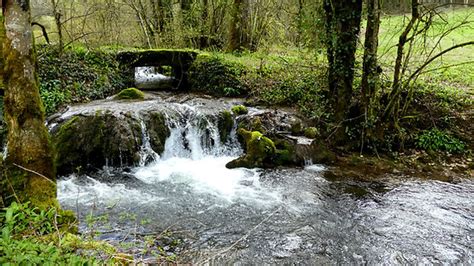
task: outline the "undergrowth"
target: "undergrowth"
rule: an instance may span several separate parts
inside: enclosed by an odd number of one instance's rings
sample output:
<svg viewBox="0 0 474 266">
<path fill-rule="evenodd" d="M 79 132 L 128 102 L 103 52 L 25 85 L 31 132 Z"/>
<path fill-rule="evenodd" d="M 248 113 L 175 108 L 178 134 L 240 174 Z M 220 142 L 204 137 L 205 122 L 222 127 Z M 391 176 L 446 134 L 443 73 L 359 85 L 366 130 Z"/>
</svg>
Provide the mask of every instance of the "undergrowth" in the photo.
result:
<svg viewBox="0 0 474 266">
<path fill-rule="evenodd" d="M 73 223 L 68 223 L 64 212 L 53 207 L 46 210 L 31 207 L 28 203 L 21 204 L 14 202 L 9 207 L 4 209 L 0 214 L 1 235 L 0 242 L 0 264 L 5 265 L 92 265 L 107 262 L 100 259 L 104 254 L 109 256 L 114 251 L 105 245 L 96 241 L 87 241 L 70 232 L 77 226 Z"/>
<path fill-rule="evenodd" d="M 125 77 L 121 68 L 113 53 L 100 50 L 92 50 L 82 47 L 70 47 L 66 49 L 61 53 L 55 46 L 38 46 L 38 73 L 40 84 L 40 92 L 47 116 L 52 114 L 65 104 L 86 102 L 97 99 L 101 99 L 111 95 L 122 89 L 125 85 Z"/>
</svg>

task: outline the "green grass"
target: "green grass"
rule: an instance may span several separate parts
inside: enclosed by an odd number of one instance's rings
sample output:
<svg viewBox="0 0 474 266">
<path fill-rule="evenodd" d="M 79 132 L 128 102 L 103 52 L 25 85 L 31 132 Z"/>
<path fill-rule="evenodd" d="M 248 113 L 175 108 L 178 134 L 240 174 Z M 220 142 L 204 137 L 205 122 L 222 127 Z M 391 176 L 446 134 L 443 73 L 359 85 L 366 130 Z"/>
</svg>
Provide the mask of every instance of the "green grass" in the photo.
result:
<svg viewBox="0 0 474 266">
<path fill-rule="evenodd" d="M 426 39 L 420 39 L 415 42 L 409 69 L 415 69 L 425 62 L 428 57 L 428 53 L 433 49 L 432 55 L 459 43 L 474 40 L 474 8 L 463 8 L 459 9 L 444 9 L 435 17 Z M 425 69 L 424 73 L 420 78 L 423 82 L 467 90 L 473 93 L 474 87 L 474 46 L 471 45 L 454 50 L 442 56 L 433 62 Z M 269 48 L 264 48 L 254 53 L 229 54 L 216 52 L 211 53 L 228 61 L 237 62 L 253 69 L 258 69 L 263 66 L 271 68 L 284 68 L 298 66 L 316 66 L 320 64 L 325 64 L 325 55 L 308 49 L 299 49 L 295 47 L 285 47 L 273 46 Z M 409 14 L 405 15 L 385 15 L 382 19 L 379 37 L 379 63 L 383 66 L 385 78 L 392 80 L 394 62 L 396 58 L 398 38 L 409 20 Z M 361 36 L 357 53 L 357 60 L 361 63 L 363 55 L 363 43 L 365 28 L 365 20 L 361 25 Z M 443 32 L 464 22 L 465 24 L 457 28 L 437 43 Z"/>
<path fill-rule="evenodd" d="M 412 53 L 412 59 L 408 69 L 415 69 L 425 62 L 428 57 L 428 53 L 433 50 L 432 54 L 434 55 L 454 45 L 469 41 L 474 40 L 474 8 L 463 8 L 454 10 L 448 9 L 442 10 L 439 15 L 434 18 L 432 26 L 428 32 L 426 39 L 418 39 L 415 43 Z M 470 45 L 454 50 L 442 56 L 434 61 L 425 69 L 425 73 L 421 76 L 422 80 L 428 83 L 454 87 L 466 89 L 472 92 L 474 81 L 474 46 Z M 390 78 L 391 76 L 396 56 L 396 46 L 398 42 L 398 38 L 400 34 L 409 20 L 409 15 L 399 15 L 395 16 L 385 16 L 382 20 L 379 37 L 379 61 Z M 462 25 L 457 28 L 440 40 L 442 34 L 448 30 L 458 26 Z M 359 53 L 362 54 L 362 48 Z"/>
</svg>

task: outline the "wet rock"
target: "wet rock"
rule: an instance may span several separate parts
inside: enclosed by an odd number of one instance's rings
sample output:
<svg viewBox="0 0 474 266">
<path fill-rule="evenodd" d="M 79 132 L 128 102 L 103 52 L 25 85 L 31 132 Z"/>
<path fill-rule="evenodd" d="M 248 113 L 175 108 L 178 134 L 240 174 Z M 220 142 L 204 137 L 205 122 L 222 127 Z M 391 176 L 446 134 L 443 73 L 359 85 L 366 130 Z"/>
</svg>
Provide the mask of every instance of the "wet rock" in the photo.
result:
<svg viewBox="0 0 474 266">
<path fill-rule="evenodd" d="M 142 143 L 142 134 L 139 121 L 128 115 L 117 116 L 111 113 L 105 112 L 98 112 L 94 115 L 80 115 L 71 117 L 52 131 L 52 140 L 57 153 L 56 159 L 58 174 L 62 175 L 74 172 L 88 171 L 102 168 L 105 165 L 118 167 L 128 165 L 132 165 L 139 160 L 138 152 Z"/>
<path fill-rule="evenodd" d="M 224 143 L 229 137 L 234 125 L 234 120 L 231 113 L 228 110 L 221 112 L 218 117 L 218 126 L 221 142 Z"/>
<path fill-rule="evenodd" d="M 316 129 L 318 128 L 312 127 L 307 127 L 309 128 L 305 128 L 304 132 L 304 136 L 308 138 L 312 138 L 312 139 L 316 138 L 319 134 L 318 130 Z"/>
<path fill-rule="evenodd" d="M 165 116 L 161 113 L 157 112 L 153 112 L 144 116 L 146 127 L 149 137 L 150 144 L 153 150 L 159 154 L 163 153 L 166 140 L 170 134 L 170 130 L 167 126 Z"/>
<path fill-rule="evenodd" d="M 244 129 L 239 129 L 238 133 L 242 136 L 246 144 L 246 154 L 226 164 L 226 168 L 234 168 L 243 167 L 248 168 L 263 167 L 268 166 L 272 164 L 272 160 L 275 156 L 276 152 L 276 147 L 272 140 L 265 136 L 261 133 L 257 131 L 248 131 Z"/>
</svg>

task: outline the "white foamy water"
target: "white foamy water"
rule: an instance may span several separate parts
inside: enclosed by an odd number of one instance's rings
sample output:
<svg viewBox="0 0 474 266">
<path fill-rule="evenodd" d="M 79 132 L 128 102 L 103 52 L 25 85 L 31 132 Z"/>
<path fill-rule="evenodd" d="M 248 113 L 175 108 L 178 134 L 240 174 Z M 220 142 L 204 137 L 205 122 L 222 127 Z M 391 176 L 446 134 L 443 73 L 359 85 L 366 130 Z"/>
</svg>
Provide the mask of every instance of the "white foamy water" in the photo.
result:
<svg viewBox="0 0 474 266">
<path fill-rule="evenodd" d="M 138 168 L 135 176 L 142 181 L 149 184 L 158 184 L 168 182 L 176 184 L 180 184 L 189 188 L 194 192 L 199 193 L 210 194 L 227 200 L 231 202 L 240 200 L 257 202 L 261 203 L 279 201 L 279 197 L 278 193 L 266 190 L 260 184 L 258 171 L 241 168 L 237 169 L 226 169 L 225 164 L 236 157 L 226 156 L 217 157 L 211 156 L 204 156 L 199 159 L 195 159 L 179 157 L 173 157 L 168 159 L 160 160 L 155 163 L 145 167 Z"/>
<path fill-rule="evenodd" d="M 113 205 L 123 201 L 142 203 L 154 202 L 162 200 L 157 196 L 138 189 L 128 188 L 123 184 L 106 184 L 89 177 L 85 177 L 86 180 L 79 181 L 78 177 L 72 174 L 69 178 L 58 181 L 58 200 L 63 203 L 77 203 L 83 205 L 93 205 L 98 204 Z"/>
</svg>

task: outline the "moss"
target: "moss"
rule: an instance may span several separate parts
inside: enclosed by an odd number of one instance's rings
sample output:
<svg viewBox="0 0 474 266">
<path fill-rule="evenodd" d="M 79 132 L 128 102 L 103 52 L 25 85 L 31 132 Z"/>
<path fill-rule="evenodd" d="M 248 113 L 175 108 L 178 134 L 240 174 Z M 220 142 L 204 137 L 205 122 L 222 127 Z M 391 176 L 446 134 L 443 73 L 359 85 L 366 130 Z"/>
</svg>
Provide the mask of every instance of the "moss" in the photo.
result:
<svg viewBox="0 0 474 266">
<path fill-rule="evenodd" d="M 234 120 L 231 113 L 228 111 L 224 111 L 219 114 L 218 121 L 218 126 L 220 137 L 221 142 L 224 143 L 228 138 L 231 132 L 234 125 Z"/>
<path fill-rule="evenodd" d="M 233 113 L 237 115 L 241 115 L 249 113 L 248 112 L 248 111 L 247 107 L 246 107 L 242 105 L 236 105 L 231 108 L 232 113 Z"/>
<path fill-rule="evenodd" d="M 121 91 L 113 98 L 123 100 L 137 99 L 142 100 L 144 99 L 144 93 L 141 91 L 135 88 L 129 88 Z"/>
<path fill-rule="evenodd" d="M 246 154 L 239 158 L 228 163 L 226 167 L 230 168 L 243 167 L 250 168 L 261 167 L 265 167 L 273 164 L 272 160 L 276 153 L 276 148 L 274 143 L 270 138 L 266 137 L 261 133 L 257 131 L 248 131 L 242 128 L 238 130 L 239 135 L 241 135 L 245 141 L 246 145 Z"/>
<path fill-rule="evenodd" d="M 146 122 L 147 127 L 151 146 L 153 150 L 159 154 L 162 154 L 164 151 L 164 147 L 166 140 L 170 135 L 170 131 L 167 125 L 165 116 L 161 113 L 151 113 L 150 116 Z M 141 131 L 141 127 L 139 130 Z"/>
<path fill-rule="evenodd" d="M 57 222 L 60 226 L 61 224 L 61 229 L 65 232 L 76 234 L 78 233 L 78 229 L 77 225 L 78 221 L 76 216 L 74 212 L 70 210 L 66 210 L 60 209 L 58 211 Z"/>
<path fill-rule="evenodd" d="M 57 156 L 56 161 L 60 174 L 67 174 L 77 171 L 78 168 L 85 171 L 92 171 L 105 165 L 118 167 L 131 166 L 139 161 L 137 154 L 140 150 L 142 142 L 142 132 L 139 120 L 129 115 L 123 115 L 117 116 L 114 114 L 106 112 L 98 112 L 94 115 L 88 116 L 76 116 L 64 124 L 55 132 L 53 132 L 53 142 L 57 152 Z M 145 120 L 149 129 L 150 141 L 153 149 L 158 152 L 164 150 L 164 142 L 169 134 L 163 117 L 159 115 L 151 115 L 152 118 Z"/>
<path fill-rule="evenodd" d="M 306 136 L 308 138 L 312 138 L 312 139 L 316 138 L 319 134 L 318 130 L 316 129 L 318 128 L 312 127 L 307 127 L 309 128 L 305 128 L 304 132 L 304 136 Z"/>
<path fill-rule="evenodd" d="M 288 165 L 293 163 L 293 157 L 292 153 L 288 150 L 286 149 L 282 149 L 284 150 L 277 149 L 276 152 L 274 161 L 276 165 Z"/>
</svg>

